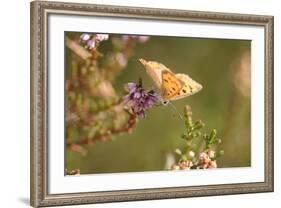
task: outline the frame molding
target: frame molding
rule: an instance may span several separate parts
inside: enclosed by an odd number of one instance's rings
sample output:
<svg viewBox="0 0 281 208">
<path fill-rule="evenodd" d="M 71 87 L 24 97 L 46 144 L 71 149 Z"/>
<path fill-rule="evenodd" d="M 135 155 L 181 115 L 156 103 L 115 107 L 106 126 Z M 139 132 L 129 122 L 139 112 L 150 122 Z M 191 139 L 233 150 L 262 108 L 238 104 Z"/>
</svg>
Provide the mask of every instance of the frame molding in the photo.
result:
<svg viewBox="0 0 281 208">
<path fill-rule="evenodd" d="M 31 107 L 30 111 L 31 115 L 31 176 L 31 205 L 35 207 L 48 206 L 68 205 L 128 201 L 160 199 L 205 196 L 249 193 L 266 192 L 270 192 L 274 191 L 273 149 L 273 82 L 273 17 L 256 15 L 192 11 L 144 8 L 138 7 L 126 7 L 116 6 L 53 2 L 35 1 L 31 3 L 31 72 L 31 86 L 30 90 L 31 94 Z M 161 20 L 199 22 L 247 25 L 257 25 L 265 28 L 265 120 L 265 182 L 200 186 L 162 188 L 134 190 L 95 192 L 68 194 L 48 194 L 48 169 L 47 165 L 48 141 L 48 70 L 47 43 L 48 39 L 47 32 L 48 14 L 88 15 L 93 16 L 102 16 L 128 18 L 156 19 Z"/>
</svg>

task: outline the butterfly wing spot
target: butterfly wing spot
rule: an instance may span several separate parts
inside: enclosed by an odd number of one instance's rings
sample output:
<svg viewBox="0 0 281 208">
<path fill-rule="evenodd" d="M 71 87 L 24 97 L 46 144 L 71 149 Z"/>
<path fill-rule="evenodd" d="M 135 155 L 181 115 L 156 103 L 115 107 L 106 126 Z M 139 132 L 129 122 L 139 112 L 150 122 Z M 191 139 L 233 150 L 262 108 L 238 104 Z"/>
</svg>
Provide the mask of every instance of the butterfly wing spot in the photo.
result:
<svg viewBox="0 0 281 208">
<path fill-rule="evenodd" d="M 182 88 L 182 93 L 186 94 L 187 93 L 192 94 L 193 93 L 193 89 L 191 85 L 185 85 L 183 89 Z"/>
<path fill-rule="evenodd" d="M 191 85 L 188 85 L 191 92 L 192 93 L 193 93 L 193 89 Z"/>
</svg>

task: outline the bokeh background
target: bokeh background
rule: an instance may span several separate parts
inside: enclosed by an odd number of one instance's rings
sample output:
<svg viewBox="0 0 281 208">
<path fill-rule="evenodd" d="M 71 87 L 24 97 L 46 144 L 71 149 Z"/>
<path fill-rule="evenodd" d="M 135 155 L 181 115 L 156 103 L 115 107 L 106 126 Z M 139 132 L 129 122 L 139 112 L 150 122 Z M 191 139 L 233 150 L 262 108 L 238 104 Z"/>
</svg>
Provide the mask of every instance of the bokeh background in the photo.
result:
<svg viewBox="0 0 281 208">
<path fill-rule="evenodd" d="M 77 56 L 75 44 L 80 45 L 79 38 L 82 33 L 66 32 L 65 60 L 66 98 L 66 135 L 65 166 L 67 170 L 79 169 L 81 174 L 123 172 L 152 171 L 164 170 L 166 168 L 167 158 L 175 149 L 184 145 L 184 141 L 180 137 L 184 130 L 183 122 L 170 106 L 159 106 L 151 108 L 144 119 L 139 119 L 131 132 L 115 135 L 96 141 L 75 145 L 75 141 L 81 141 L 87 134 L 88 140 L 94 138 L 97 131 L 95 119 L 106 119 L 104 115 L 96 116 L 98 107 L 91 110 L 91 105 L 96 105 L 96 101 L 107 94 L 97 95 L 97 92 L 89 93 L 90 89 L 76 83 L 79 78 L 93 84 L 98 79 L 92 71 L 100 70 L 102 77 L 111 83 L 116 97 L 122 98 L 124 94 L 124 85 L 129 82 L 137 82 L 141 76 L 145 88 L 153 88 L 153 83 L 146 73 L 142 65 L 138 62 L 139 58 L 156 61 L 162 63 L 176 73 L 185 73 L 204 86 L 203 90 L 192 96 L 172 102 L 181 113 L 186 104 L 191 105 L 194 119 L 201 119 L 206 125 L 206 131 L 216 128 L 222 141 L 220 147 L 225 153 L 217 162 L 219 168 L 224 167 L 245 167 L 251 165 L 251 157 L 250 106 L 251 102 L 250 89 L 250 73 L 251 65 L 250 60 L 251 42 L 246 40 L 238 40 L 151 36 L 143 41 L 135 37 L 130 39 L 130 45 L 128 50 L 128 36 L 109 34 L 109 39 L 100 43 L 95 51 L 90 53 L 95 57 L 93 61 Z M 85 108 L 84 116 L 94 116 L 92 124 L 85 127 L 79 120 L 79 108 Z M 92 100 L 83 106 L 83 101 L 88 99 Z M 117 67 L 115 61 L 120 62 Z M 99 53 L 104 55 L 99 57 Z M 110 74 L 110 70 L 115 72 Z"/>
</svg>

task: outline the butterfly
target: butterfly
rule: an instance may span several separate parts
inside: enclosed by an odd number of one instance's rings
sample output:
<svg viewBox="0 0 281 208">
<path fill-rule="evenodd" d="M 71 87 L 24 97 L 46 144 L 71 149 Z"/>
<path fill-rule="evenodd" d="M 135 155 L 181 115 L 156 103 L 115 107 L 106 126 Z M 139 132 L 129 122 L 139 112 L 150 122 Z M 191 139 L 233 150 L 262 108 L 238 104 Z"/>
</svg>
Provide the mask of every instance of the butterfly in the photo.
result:
<svg viewBox="0 0 281 208">
<path fill-rule="evenodd" d="M 147 61 L 141 58 L 139 60 L 140 62 L 144 67 L 148 75 L 149 75 L 160 92 L 164 104 L 165 104 L 170 101 L 175 100 L 176 100 L 187 97 L 194 94 L 198 92 L 202 89 L 202 85 L 192 79 L 186 74 L 179 73 L 175 74 L 168 68 L 164 65 L 160 63 L 153 61 Z"/>
</svg>

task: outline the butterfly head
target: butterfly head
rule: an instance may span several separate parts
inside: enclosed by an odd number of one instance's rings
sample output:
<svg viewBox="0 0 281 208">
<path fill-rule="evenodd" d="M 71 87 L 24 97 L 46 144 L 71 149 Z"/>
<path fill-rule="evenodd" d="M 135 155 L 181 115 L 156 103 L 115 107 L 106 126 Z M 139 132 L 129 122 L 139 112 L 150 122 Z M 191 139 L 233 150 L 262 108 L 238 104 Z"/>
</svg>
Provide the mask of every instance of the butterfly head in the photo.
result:
<svg viewBox="0 0 281 208">
<path fill-rule="evenodd" d="M 162 100 L 161 103 L 165 106 L 167 106 L 169 103 L 169 101 L 167 100 Z"/>
</svg>

